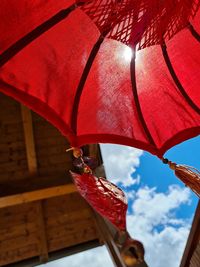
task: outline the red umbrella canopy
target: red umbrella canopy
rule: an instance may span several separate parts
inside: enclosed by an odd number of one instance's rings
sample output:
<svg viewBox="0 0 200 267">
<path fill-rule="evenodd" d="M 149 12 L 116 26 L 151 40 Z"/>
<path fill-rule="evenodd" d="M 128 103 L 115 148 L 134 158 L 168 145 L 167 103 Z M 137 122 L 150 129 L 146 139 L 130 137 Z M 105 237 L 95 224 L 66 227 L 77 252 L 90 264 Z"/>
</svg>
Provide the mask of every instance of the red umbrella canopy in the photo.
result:
<svg viewBox="0 0 200 267">
<path fill-rule="evenodd" d="M 17 1 L 9 0 L 1 0 L 0 20 L 0 90 L 28 106 L 51 122 L 65 135 L 69 138 L 72 146 L 80 146 L 87 143 L 107 142 L 123 144 L 140 148 L 162 157 L 165 151 L 176 144 L 199 134 L 200 130 L 200 99 L 199 95 L 200 67 L 200 21 L 199 0 L 170 0 L 166 1 L 154 0 L 74 0 L 21 0 Z"/>
</svg>

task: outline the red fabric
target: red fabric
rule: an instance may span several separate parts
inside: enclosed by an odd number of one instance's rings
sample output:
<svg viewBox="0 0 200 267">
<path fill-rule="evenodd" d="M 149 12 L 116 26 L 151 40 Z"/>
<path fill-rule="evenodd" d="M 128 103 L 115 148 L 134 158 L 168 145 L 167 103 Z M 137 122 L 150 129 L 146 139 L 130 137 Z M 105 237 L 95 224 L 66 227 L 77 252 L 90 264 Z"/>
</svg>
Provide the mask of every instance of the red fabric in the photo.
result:
<svg viewBox="0 0 200 267">
<path fill-rule="evenodd" d="M 13 97 L 31 108 L 55 125 L 63 134 L 67 136 L 73 146 L 79 146 L 88 143 L 94 143 L 103 142 L 125 144 L 143 149 L 160 156 L 168 149 L 176 144 L 199 134 L 200 130 L 200 114 L 191 107 L 178 89 L 165 62 L 159 45 L 148 47 L 136 52 L 136 80 L 139 100 L 144 119 L 154 142 L 150 142 L 141 123 L 133 96 L 130 73 L 130 59 L 125 58 L 126 45 L 110 38 L 105 38 L 94 60 L 85 83 L 81 97 L 78 112 L 77 134 L 71 126 L 72 109 L 78 85 L 92 49 L 100 36 L 100 32 L 95 24 L 91 20 L 80 8 L 76 8 L 64 19 L 42 34 L 11 58 L 0 69 L 0 91 Z M 1 0 L 0 19 L 0 48 L 1 54 L 18 40 L 61 10 L 73 5 L 73 1 L 64 1 L 22 0 L 18 1 L 10 0 Z M 187 27 L 177 33 L 174 37 L 167 42 L 167 50 L 174 69 L 187 94 L 199 108 L 200 105 L 199 85 L 200 61 L 200 44 L 192 35 Z M 190 19 L 195 29 L 199 32 L 199 11 L 195 18 Z M 194 1 L 197 5 L 200 1 Z"/>
</svg>

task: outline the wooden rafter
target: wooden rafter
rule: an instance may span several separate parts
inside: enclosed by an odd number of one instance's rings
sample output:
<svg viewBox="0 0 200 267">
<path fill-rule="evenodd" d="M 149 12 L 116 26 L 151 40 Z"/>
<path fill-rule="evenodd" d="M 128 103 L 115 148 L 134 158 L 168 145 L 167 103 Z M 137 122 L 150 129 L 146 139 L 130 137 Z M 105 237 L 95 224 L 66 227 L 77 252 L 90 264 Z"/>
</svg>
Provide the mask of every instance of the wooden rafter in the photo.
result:
<svg viewBox="0 0 200 267">
<path fill-rule="evenodd" d="M 28 108 L 23 105 L 21 105 L 21 111 L 23 123 L 24 133 L 26 148 L 27 159 L 29 172 L 31 176 L 37 175 L 37 161 L 35 148 L 35 144 L 33 130 L 32 117 L 31 112 Z"/>
<path fill-rule="evenodd" d="M 63 195 L 76 192 L 76 189 L 74 185 L 72 184 L 65 184 L 67 185 L 63 185 L 52 187 L 47 188 L 33 191 L 29 192 L 21 193 L 19 194 L 2 197 L 0 199 L 0 208 L 4 208 L 10 206 L 37 201 L 49 198 Z"/>
<path fill-rule="evenodd" d="M 43 263 L 47 262 L 48 260 L 48 248 L 46 232 L 45 221 L 44 216 L 42 200 L 37 203 L 37 207 L 38 223 L 38 234 L 39 238 L 40 254 L 40 262 Z"/>
</svg>

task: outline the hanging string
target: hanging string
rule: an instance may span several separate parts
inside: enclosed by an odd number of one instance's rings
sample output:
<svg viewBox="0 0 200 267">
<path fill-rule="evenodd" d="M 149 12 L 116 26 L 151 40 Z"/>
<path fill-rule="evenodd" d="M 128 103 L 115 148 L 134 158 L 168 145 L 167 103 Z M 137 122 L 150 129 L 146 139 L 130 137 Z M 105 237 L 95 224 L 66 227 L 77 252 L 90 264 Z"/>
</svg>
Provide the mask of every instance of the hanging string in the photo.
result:
<svg viewBox="0 0 200 267">
<path fill-rule="evenodd" d="M 200 172 L 195 168 L 190 166 L 184 165 L 180 165 L 168 160 L 169 159 L 163 158 L 162 157 L 162 162 L 165 164 L 169 165 L 169 167 L 173 170 L 174 170 L 175 175 L 188 187 L 200 198 Z"/>
</svg>

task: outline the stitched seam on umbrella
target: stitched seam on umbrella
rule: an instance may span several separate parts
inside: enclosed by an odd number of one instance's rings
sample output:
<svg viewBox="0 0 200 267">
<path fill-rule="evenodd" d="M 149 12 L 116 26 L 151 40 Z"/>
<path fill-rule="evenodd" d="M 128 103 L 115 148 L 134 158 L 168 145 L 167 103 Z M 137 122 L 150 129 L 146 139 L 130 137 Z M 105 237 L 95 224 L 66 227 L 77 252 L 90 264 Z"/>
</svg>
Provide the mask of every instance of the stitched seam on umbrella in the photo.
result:
<svg viewBox="0 0 200 267">
<path fill-rule="evenodd" d="M 1 67 L 17 54 L 24 48 L 44 33 L 63 20 L 74 10 L 79 6 L 76 4 L 74 4 L 69 7 L 60 11 L 52 17 L 40 25 L 24 36 L 16 42 L 3 52 L 0 56 L 0 67 Z"/>
<path fill-rule="evenodd" d="M 84 87 L 85 84 L 90 71 L 94 61 L 102 43 L 104 40 L 104 36 L 100 35 L 100 36 L 96 43 L 93 47 L 91 51 L 87 62 L 84 69 L 76 91 L 76 95 L 75 95 L 72 113 L 71 120 L 71 126 L 74 133 L 75 133 L 76 135 L 77 131 L 78 113 L 79 105 L 81 97 Z"/>
<path fill-rule="evenodd" d="M 189 24 L 189 29 L 194 38 L 199 42 L 200 42 L 200 35 L 195 29 L 192 24 Z"/>
<path fill-rule="evenodd" d="M 194 110 L 200 115 L 200 109 L 193 101 L 187 93 L 181 83 L 177 76 L 175 71 L 173 67 L 168 54 L 166 45 L 164 44 L 161 46 L 164 59 L 167 67 L 171 76 L 177 87 L 179 91 L 182 95 L 186 101 L 193 109 Z"/>
<path fill-rule="evenodd" d="M 136 80 L 135 65 L 135 54 L 136 52 L 134 48 L 133 53 L 133 55 L 131 60 L 130 69 L 131 80 L 132 86 L 132 90 L 135 103 L 139 120 L 141 124 L 146 136 L 151 144 L 156 147 L 156 145 L 152 136 L 147 126 L 146 122 L 142 113 L 142 111 L 138 95 L 137 88 Z"/>
</svg>

